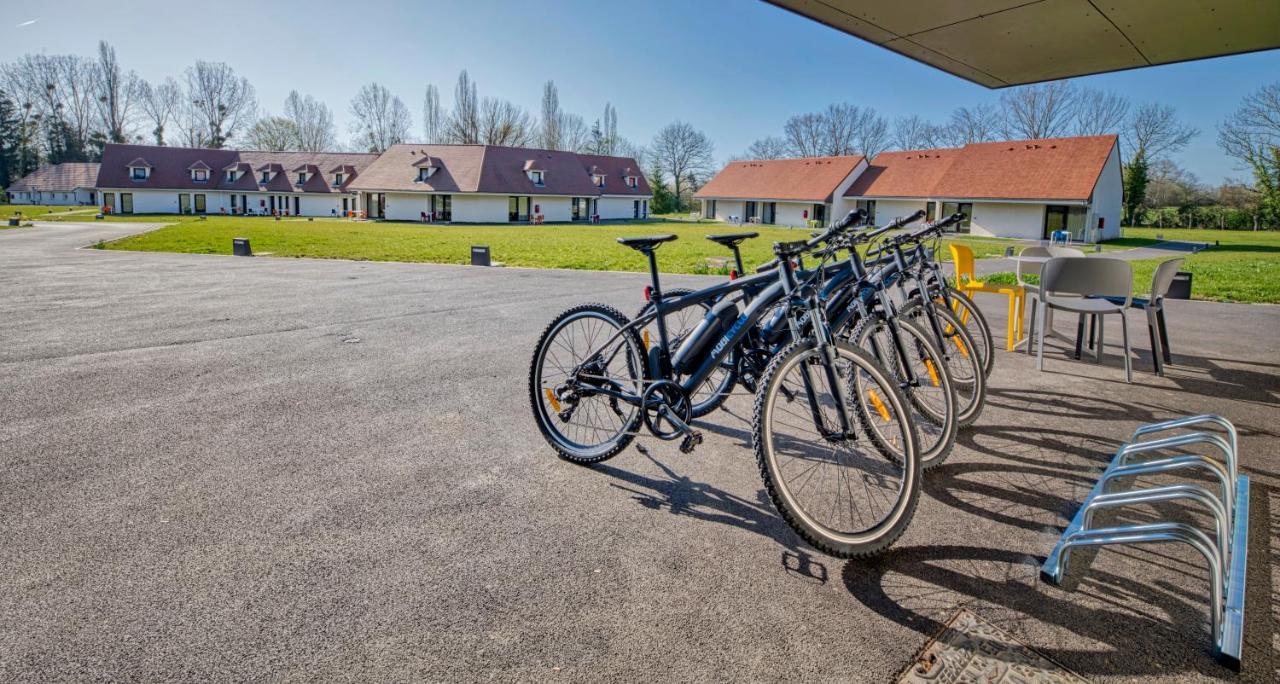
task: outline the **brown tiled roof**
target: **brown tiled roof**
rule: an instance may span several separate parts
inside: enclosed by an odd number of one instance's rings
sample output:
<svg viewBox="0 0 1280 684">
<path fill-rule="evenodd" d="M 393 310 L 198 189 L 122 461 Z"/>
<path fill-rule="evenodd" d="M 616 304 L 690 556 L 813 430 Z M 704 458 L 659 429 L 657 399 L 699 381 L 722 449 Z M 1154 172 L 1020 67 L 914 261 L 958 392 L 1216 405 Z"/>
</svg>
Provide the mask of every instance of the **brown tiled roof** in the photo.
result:
<svg viewBox="0 0 1280 684">
<path fill-rule="evenodd" d="M 103 159 L 92 187 L 120 189 L 131 188 L 206 189 L 255 191 L 261 189 L 283 192 L 296 192 L 289 178 L 279 173 L 266 188 L 261 188 L 251 170 L 264 168 L 280 170 L 313 164 L 317 169 L 348 167 L 342 188 L 333 188 L 329 178 L 322 184 L 304 186 L 303 192 L 334 192 L 345 191 L 350 182 L 378 157 L 374 154 L 242 151 L 136 145 L 107 144 L 103 152 Z M 216 174 L 206 182 L 198 183 L 191 180 L 189 166 L 202 161 L 213 169 L 244 171 L 236 181 L 228 182 L 223 174 Z M 127 166 L 145 157 L 153 171 L 147 179 L 139 181 L 131 180 Z"/>
<path fill-rule="evenodd" d="M 605 177 L 605 187 L 596 189 L 600 194 L 609 195 L 623 195 L 646 196 L 651 195 L 651 189 L 644 174 L 638 170 L 639 166 L 633 158 L 602 155 L 577 154 L 584 166 L 589 165 L 596 169 L 595 173 L 603 173 Z M 626 186 L 626 176 L 635 176 L 637 180 L 637 187 L 633 188 Z"/>
<path fill-rule="evenodd" d="M 27 191 L 60 192 L 71 192 L 78 188 L 95 188 L 99 167 L 99 163 L 62 163 L 42 167 L 11 184 L 7 190 L 11 192 Z"/>
<path fill-rule="evenodd" d="M 626 187 L 620 169 L 639 167 L 632 158 L 584 155 L 561 151 L 480 145 L 442 145 L 400 144 L 390 148 L 365 170 L 350 187 L 361 190 L 457 193 L 473 192 L 502 194 L 596 196 L 603 194 L 649 196 L 649 187 L 641 173 L 637 188 Z M 424 157 L 430 157 L 437 170 L 427 181 L 418 181 L 417 166 Z M 525 172 L 526 164 L 532 160 L 536 169 L 545 171 L 544 186 L 535 186 Z M 588 169 L 595 164 L 607 175 L 606 188 L 598 188 L 592 183 Z"/>
<path fill-rule="evenodd" d="M 837 188 L 865 158 L 861 156 L 838 156 L 789 159 L 732 162 L 694 194 L 696 198 L 761 199 L 824 202 L 830 201 Z"/>
<path fill-rule="evenodd" d="M 1106 135 L 968 144 L 962 148 L 911 152 L 883 153 L 875 158 L 869 168 L 851 187 L 845 196 L 872 197 L 926 197 L 971 199 L 1068 200 L 1088 201 L 1111 152 L 1118 142 L 1115 135 Z"/>
</svg>

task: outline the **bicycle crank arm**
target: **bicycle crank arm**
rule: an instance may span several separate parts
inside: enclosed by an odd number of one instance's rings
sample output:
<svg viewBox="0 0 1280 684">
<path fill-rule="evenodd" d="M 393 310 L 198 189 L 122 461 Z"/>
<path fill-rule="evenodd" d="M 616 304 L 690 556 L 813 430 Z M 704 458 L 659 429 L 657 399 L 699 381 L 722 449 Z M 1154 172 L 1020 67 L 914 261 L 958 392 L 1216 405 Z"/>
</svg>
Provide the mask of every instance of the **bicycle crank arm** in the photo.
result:
<svg viewBox="0 0 1280 684">
<path fill-rule="evenodd" d="M 702 433 L 696 430 L 686 423 L 665 405 L 658 408 L 659 413 L 674 426 L 675 426 L 678 432 L 684 436 L 679 448 L 680 452 L 687 454 L 692 452 L 696 446 L 702 443 L 703 439 Z"/>
</svg>

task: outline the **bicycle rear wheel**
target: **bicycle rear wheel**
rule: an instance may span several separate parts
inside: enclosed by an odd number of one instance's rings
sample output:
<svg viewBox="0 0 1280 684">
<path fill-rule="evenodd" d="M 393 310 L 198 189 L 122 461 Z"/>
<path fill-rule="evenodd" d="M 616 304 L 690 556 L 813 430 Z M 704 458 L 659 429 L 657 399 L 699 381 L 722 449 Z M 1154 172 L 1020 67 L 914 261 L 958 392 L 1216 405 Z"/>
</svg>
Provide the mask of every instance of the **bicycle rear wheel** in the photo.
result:
<svg viewBox="0 0 1280 684">
<path fill-rule="evenodd" d="M 990 327 L 982 312 L 970 296 L 948 285 L 946 294 L 950 301 L 952 310 L 977 344 L 977 349 L 982 362 L 985 376 L 989 377 L 994 367 L 995 347 Z"/>
<path fill-rule="evenodd" d="M 957 399 L 957 426 L 962 429 L 973 425 L 982 412 L 985 405 L 986 391 L 986 376 L 982 369 L 982 362 L 977 349 L 978 345 L 952 310 L 943 305 L 929 302 L 937 317 L 942 333 L 942 351 Z M 933 330 L 920 299 L 916 298 L 901 310 L 900 315 L 933 335 Z"/>
<path fill-rule="evenodd" d="M 888 373 L 869 356 L 845 342 L 836 342 L 834 367 L 829 367 L 812 338 L 790 344 L 773 358 L 757 393 L 753 418 L 753 445 L 766 488 L 781 517 L 806 541 L 825 553 L 844 558 L 866 557 L 885 551 L 902 533 L 912 518 L 918 500 L 920 476 L 919 443 L 906 400 Z M 885 457 L 871 440 L 859 416 L 863 414 L 848 403 L 869 402 L 865 409 L 884 422 L 883 430 L 892 431 L 901 447 L 902 458 Z M 845 395 L 848 414 L 841 424 L 835 392 Z M 834 387 L 828 372 L 836 376 Z"/>
<path fill-rule="evenodd" d="M 553 319 L 539 339 L 531 365 L 529 383 L 531 406 L 541 434 L 562 458 L 579 463 L 591 463 L 604 460 L 623 450 L 634 438 L 642 416 L 637 401 L 648 375 L 640 339 L 625 315 L 612 307 L 599 304 L 586 304 L 571 308 Z M 633 404 L 619 394 L 638 397 Z"/>
</svg>

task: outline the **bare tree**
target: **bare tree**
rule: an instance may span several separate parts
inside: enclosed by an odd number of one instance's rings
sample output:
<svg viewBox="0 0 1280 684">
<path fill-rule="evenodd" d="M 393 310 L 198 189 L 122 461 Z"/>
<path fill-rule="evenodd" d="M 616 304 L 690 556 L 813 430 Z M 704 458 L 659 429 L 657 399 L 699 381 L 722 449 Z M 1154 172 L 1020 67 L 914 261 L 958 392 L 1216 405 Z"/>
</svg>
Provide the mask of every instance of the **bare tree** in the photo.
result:
<svg viewBox="0 0 1280 684">
<path fill-rule="evenodd" d="M 1100 135 L 1120 133 L 1125 124 L 1130 104 L 1127 99 L 1115 93 L 1091 88 L 1083 88 L 1078 91 L 1075 112 L 1074 135 Z"/>
<path fill-rule="evenodd" d="M 857 120 L 857 125 L 855 129 L 854 147 L 843 154 L 861 154 L 868 158 L 873 158 L 889 146 L 890 135 L 888 122 L 870 107 L 863 109 Z"/>
<path fill-rule="evenodd" d="M 547 81 L 544 85 L 543 96 L 541 104 L 540 137 L 539 143 L 542 148 L 552 150 L 562 149 L 561 132 L 560 133 L 561 113 L 559 108 L 558 91 L 553 81 Z"/>
<path fill-rule="evenodd" d="M 652 160 L 663 172 L 671 177 L 677 203 L 683 202 L 683 193 L 689 185 L 695 184 L 698 177 L 711 174 L 712 168 L 713 145 L 706 135 L 686 122 L 676 121 L 664 127 L 656 134 L 650 149 Z"/>
<path fill-rule="evenodd" d="M 1177 118 L 1173 107 L 1156 103 L 1146 103 L 1136 108 L 1126 126 L 1122 138 L 1126 148 L 1126 158 L 1131 159 L 1140 151 L 1145 154 L 1148 160 L 1155 161 L 1182 150 L 1199 133 L 1198 129 L 1181 123 Z"/>
<path fill-rule="evenodd" d="M 98 48 L 99 58 L 94 73 L 99 115 L 102 127 L 109 142 L 118 143 L 126 142 L 129 138 L 132 119 L 132 109 L 137 106 L 141 90 L 141 81 L 134 71 L 124 72 L 120 66 L 114 49 L 105 41 L 100 41 Z"/>
<path fill-rule="evenodd" d="M 611 155 L 615 154 L 619 139 L 617 131 L 617 114 L 616 110 L 611 103 L 606 103 L 603 118 L 602 134 L 599 146 L 599 154 Z"/>
<path fill-rule="evenodd" d="M 535 126 L 532 118 L 527 112 L 508 101 L 486 96 L 481 102 L 479 121 L 480 141 L 484 144 L 521 147 L 531 144 L 535 136 Z"/>
<path fill-rule="evenodd" d="M 350 111 L 353 118 L 352 129 L 355 134 L 355 146 L 373 152 L 381 153 L 393 145 L 402 142 L 407 138 L 411 125 L 411 117 L 408 109 L 400 99 L 379 83 L 370 83 L 361 88 L 351 102 Z"/>
<path fill-rule="evenodd" d="M 940 132 L 939 145 L 960 147 L 966 144 L 993 141 L 999 137 L 1002 125 L 1001 117 L 995 106 L 988 103 L 983 103 L 972 107 L 960 107 L 953 111 L 946 126 Z"/>
<path fill-rule="evenodd" d="M 28 54 L 5 66 L 3 72 L 4 88 L 27 113 L 28 121 L 43 132 L 39 136 L 45 144 L 45 155 L 60 160 L 75 160 L 83 158 L 97 119 L 97 105 L 94 73 L 96 66 L 90 59 L 73 55 L 34 55 Z"/>
<path fill-rule="evenodd" d="M 198 61 L 186 70 L 187 99 L 205 125 L 204 137 L 208 146 L 215 148 L 221 148 L 252 120 L 256 113 L 257 106 L 254 88 L 246 78 L 238 76 L 230 66 L 225 63 Z"/>
<path fill-rule="evenodd" d="M 581 116 L 561 111 L 558 116 L 558 122 L 556 126 L 560 140 L 558 149 L 575 152 L 586 152 L 589 148 L 591 141 L 591 131 Z"/>
<path fill-rule="evenodd" d="M 1004 134 L 1007 138 L 1028 139 L 1059 137 L 1068 134 L 1076 115 L 1075 87 L 1066 81 L 1056 81 L 1037 85 L 1026 86 L 1006 91 L 1001 97 L 1001 105 L 1005 111 Z"/>
<path fill-rule="evenodd" d="M 475 83 L 471 81 L 467 71 L 463 70 L 459 76 L 455 88 L 455 101 L 454 108 L 446 126 L 445 137 L 449 142 L 465 144 L 476 144 L 480 142 L 479 102 Z"/>
<path fill-rule="evenodd" d="M 1253 174 L 1255 182 L 1254 189 L 1258 193 L 1259 214 L 1273 226 L 1280 225 L 1280 81 L 1264 86 L 1245 97 L 1240 107 L 1218 127 L 1218 145 L 1229 155 L 1245 163 Z"/>
<path fill-rule="evenodd" d="M 309 95 L 301 96 L 296 90 L 289 93 L 284 106 L 284 117 L 292 122 L 296 138 L 296 149 L 309 152 L 320 152 L 334 149 L 336 145 L 336 133 L 332 114 L 328 106 Z"/>
<path fill-rule="evenodd" d="M 182 90 L 174 78 L 168 78 L 154 86 L 145 81 L 140 81 L 138 98 L 142 110 L 153 127 L 151 131 L 156 145 L 166 145 L 165 133 L 169 124 L 179 112 L 182 104 Z"/>
<path fill-rule="evenodd" d="M 300 131 L 295 122 L 289 118 L 278 116 L 267 116 L 257 121 L 246 133 L 245 142 L 249 149 L 268 151 L 288 151 L 300 149 Z"/>
<path fill-rule="evenodd" d="M 826 135 L 826 123 L 823 116 L 817 113 L 807 113 L 790 117 L 784 126 L 784 137 L 793 155 L 799 157 L 814 157 L 824 155 Z"/>
<path fill-rule="evenodd" d="M 752 142 L 741 159 L 761 160 L 778 159 L 789 157 L 789 147 L 787 141 L 779 137 L 769 136 Z"/>
<path fill-rule="evenodd" d="M 893 147 L 900 150 L 916 150 L 936 147 L 941 134 L 938 126 L 924 119 L 918 115 L 912 115 L 898 118 L 895 122 L 892 143 Z"/>
<path fill-rule="evenodd" d="M 444 114 L 438 89 L 434 84 L 428 84 L 425 90 L 423 112 L 423 128 L 425 141 L 429 143 L 437 143 L 441 141 L 445 122 Z"/>
</svg>

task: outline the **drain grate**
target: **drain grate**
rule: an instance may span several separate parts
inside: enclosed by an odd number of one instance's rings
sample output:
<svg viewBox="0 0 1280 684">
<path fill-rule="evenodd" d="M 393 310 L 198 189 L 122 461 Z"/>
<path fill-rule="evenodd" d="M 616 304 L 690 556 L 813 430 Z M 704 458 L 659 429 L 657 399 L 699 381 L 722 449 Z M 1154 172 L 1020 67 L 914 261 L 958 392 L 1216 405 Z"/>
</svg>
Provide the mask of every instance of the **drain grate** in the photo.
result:
<svg viewBox="0 0 1280 684">
<path fill-rule="evenodd" d="M 1017 641 L 1001 630 L 986 622 L 970 611 L 962 608 L 951 619 L 940 634 L 930 640 L 911 666 L 899 679 L 899 683 L 940 683 L 949 684 L 965 682 L 1003 683 L 1020 683 L 1035 682 L 1080 684 L 1087 681 Z"/>
</svg>

